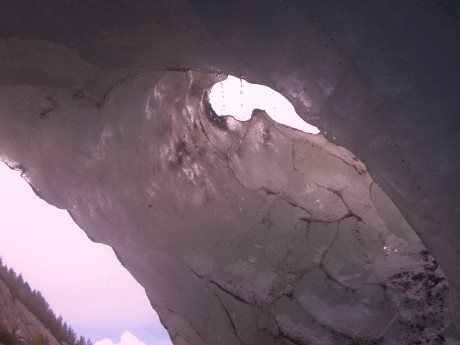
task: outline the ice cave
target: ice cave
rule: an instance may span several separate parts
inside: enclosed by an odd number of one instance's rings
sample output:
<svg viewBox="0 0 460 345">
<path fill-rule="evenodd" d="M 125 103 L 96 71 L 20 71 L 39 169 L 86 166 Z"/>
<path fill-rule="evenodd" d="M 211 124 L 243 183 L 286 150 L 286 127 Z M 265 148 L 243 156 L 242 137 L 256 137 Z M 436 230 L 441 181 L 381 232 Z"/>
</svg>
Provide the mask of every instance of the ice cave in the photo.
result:
<svg viewBox="0 0 460 345">
<path fill-rule="evenodd" d="M 42 2 L 6 0 L 0 6 L 0 160 L 21 172 L 40 198 L 68 212 L 92 240 L 112 246 L 120 261 L 143 287 L 175 345 L 460 344 L 460 154 L 459 117 L 460 5 L 454 1 L 369 2 L 353 1 L 205 1 L 201 0 L 55 1 Z M 269 118 L 270 108 L 256 107 L 245 121 L 215 113 L 209 98 L 212 87 L 231 75 L 271 88 L 291 102 L 298 116 L 319 129 L 319 134 L 305 133 Z"/>
</svg>

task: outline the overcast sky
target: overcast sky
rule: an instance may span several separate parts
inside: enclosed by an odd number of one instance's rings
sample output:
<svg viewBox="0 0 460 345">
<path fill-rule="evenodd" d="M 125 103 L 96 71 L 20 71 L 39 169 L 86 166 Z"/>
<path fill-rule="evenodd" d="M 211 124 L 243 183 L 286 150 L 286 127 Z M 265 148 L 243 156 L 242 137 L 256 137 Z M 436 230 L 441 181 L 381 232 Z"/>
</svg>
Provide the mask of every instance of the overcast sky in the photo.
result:
<svg viewBox="0 0 460 345">
<path fill-rule="evenodd" d="M 19 175 L 0 162 L 0 254 L 7 265 L 14 268 L 17 273 L 22 273 L 25 280 L 29 282 L 32 288 L 40 290 L 56 314 L 61 314 L 64 319 L 77 333 L 90 338 L 98 345 L 164 345 L 171 344 L 167 333 L 159 322 L 158 317 L 151 307 L 143 289 L 119 263 L 110 247 L 91 242 L 84 232 L 75 224 L 66 211 L 57 209 L 37 197 L 29 186 Z M 240 120 L 248 120 L 254 108 L 263 109 L 278 122 L 312 133 L 318 133 L 317 128 L 305 123 L 296 113 L 293 106 L 281 95 L 265 86 L 251 84 L 230 76 L 227 80 L 214 86 L 210 93 L 211 104 L 218 115 L 231 115 Z"/>
<path fill-rule="evenodd" d="M 92 339 L 93 343 L 106 337 L 118 343 L 124 331 L 129 331 L 148 345 L 160 345 L 171 344 L 166 332 L 152 308 L 143 289 L 117 260 L 112 249 L 108 246 L 91 242 L 84 232 L 75 224 L 66 211 L 57 209 L 37 197 L 27 183 L 20 177 L 18 172 L 10 170 L 4 163 L 0 163 L 0 254 L 7 265 L 14 268 L 17 273 L 21 272 L 32 288 L 40 290 L 56 314 L 61 314 L 77 333 Z M 124 336 L 134 344 L 134 338 Z M 106 342 L 102 345 L 110 345 Z"/>
</svg>

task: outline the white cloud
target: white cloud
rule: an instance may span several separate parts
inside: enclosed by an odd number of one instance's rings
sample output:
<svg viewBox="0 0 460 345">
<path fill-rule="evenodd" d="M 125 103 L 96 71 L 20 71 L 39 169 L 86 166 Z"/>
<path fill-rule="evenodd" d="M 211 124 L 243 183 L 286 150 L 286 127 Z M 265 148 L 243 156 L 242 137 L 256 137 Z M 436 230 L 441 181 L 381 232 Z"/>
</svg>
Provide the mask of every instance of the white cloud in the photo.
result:
<svg viewBox="0 0 460 345">
<path fill-rule="evenodd" d="M 139 340 L 136 336 L 128 331 L 125 331 L 121 336 L 120 342 L 117 343 L 113 343 L 113 341 L 107 338 L 96 342 L 94 345 L 146 345 L 143 341 Z"/>
<path fill-rule="evenodd" d="M 114 343 L 112 340 L 107 338 L 98 341 L 93 345 L 146 345 L 146 343 L 137 338 L 137 336 L 132 333 L 128 331 L 126 331 L 121 335 L 121 339 L 118 343 Z M 170 340 L 160 339 L 158 338 L 153 340 L 153 344 L 151 345 L 172 345 L 171 341 Z"/>
</svg>

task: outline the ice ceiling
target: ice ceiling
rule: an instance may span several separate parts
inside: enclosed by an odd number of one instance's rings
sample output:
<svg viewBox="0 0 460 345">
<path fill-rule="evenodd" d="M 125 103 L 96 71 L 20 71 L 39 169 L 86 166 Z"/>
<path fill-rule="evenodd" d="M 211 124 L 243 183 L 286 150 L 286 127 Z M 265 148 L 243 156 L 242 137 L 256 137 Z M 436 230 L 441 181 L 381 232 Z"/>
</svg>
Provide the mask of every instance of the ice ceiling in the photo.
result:
<svg viewBox="0 0 460 345">
<path fill-rule="evenodd" d="M 322 2 L 321 6 L 305 1 L 265 1 L 263 12 L 257 2 L 215 2 L 178 0 L 149 2 L 49 2 L 45 5 L 15 1 L 2 5 L 0 20 L 0 159 L 22 172 L 40 196 L 57 207 L 66 208 L 92 239 L 111 245 L 121 261 L 147 290 L 148 296 L 176 344 L 432 344 L 458 344 L 460 267 L 459 205 L 459 138 L 456 134 L 458 99 L 459 24 L 456 3 L 375 4 Z M 226 74 L 243 75 L 248 81 L 272 87 L 291 101 L 300 116 L 320 129 L 325 136 L 305 134 L 273 122 L 260 110 L 247 122 L 215 116 L 207 100 L 209 88 Z"/>
</svg>

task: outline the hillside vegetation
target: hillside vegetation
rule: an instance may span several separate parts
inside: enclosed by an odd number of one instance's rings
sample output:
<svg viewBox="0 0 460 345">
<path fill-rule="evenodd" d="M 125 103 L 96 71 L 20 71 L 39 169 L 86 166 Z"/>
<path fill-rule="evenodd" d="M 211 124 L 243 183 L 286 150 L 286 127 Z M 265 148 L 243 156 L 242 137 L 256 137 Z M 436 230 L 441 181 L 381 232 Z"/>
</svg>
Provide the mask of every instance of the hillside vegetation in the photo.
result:
<svg viewBox="0 0 460 345">
<path fill-rule="evenodd" d="M 25 281 L 21 274 L 18 275 L 13 269 L 4 264 L 0 256 L 0 279 L 8 288 L 13 298 L 18 299 L 43 325 L 61 344 L 74 345 L 92 345 L 92 341 L 82 336 L 78 336 L 71 326 L 66 323 L 61 316 L 56 315 L 40 292 L 31 288 L 29 284 Z M 48 345 L 49 342 L 45 334 L 38 333 L 27 339 L 20 339 L 12 330 L 8 330 L 6 326 L 0 323 L 0 344 L 7 345 Z M 0 313 L 8 312 L 4 308 L 0 308 Z"/>
</svg>

